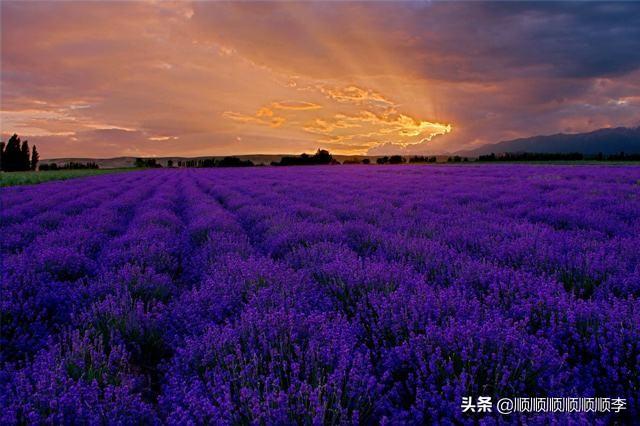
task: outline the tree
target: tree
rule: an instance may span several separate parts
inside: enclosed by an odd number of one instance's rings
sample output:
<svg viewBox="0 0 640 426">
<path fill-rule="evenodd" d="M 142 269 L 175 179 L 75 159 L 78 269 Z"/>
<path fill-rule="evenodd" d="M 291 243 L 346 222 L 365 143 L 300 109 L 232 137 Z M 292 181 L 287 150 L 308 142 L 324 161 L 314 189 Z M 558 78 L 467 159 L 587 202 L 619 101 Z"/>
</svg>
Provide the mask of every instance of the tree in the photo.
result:
<svg viewBox="0 0 640 426">
<path fill-rule="evenodd" d="M 169 159 L 167 163 L 167 166 L 171 168 L 172 166 L 173 168 L 173 160 Z"/>
<path fill-rule="evenodd" d="M 30 169 L 30 152 L 27 139 L 23 141 L 21 147 L 20 160 L 19 162 L 21 171 L 25 171 Z"/>
<path fill-rule="evenodd" d="M 43 171 L 54 170 L 58 170 L 58 167 L 56 163 L 50 163 L 48 164 L 42 164 L 39 169 L 39 170 Z"/>
<path fill-rule="evenodd" d="M 215 167 L 250 167 L 255 165 L 251 160 L 241 160 L 240 158 L 231 156 L 227 156 L 222 159 L 215 162 Z"/>
<path fill-rule="evenodd" d="M 329 151 L 325 150 L 318 149 L 318 150 L 314 156 L 314 163 L 317 164 L 328 164 L 332 163 L 333 158 Z"/>
<path fill-rule="evenodd" d="M 320 149 L 313 155 L 311 155 L 304 153 L 299 156 L 288 156 L 282 157 L 280 162 L 272 162 L 272 165 L 288 166 L 293 165 L 320 165 L 335 164 L 336 162 L 333 158 L 329 151 Z"/>
<path fill-rule="evenodd" d="M 135 161 L 135 167 L 160 168 L 163 166 L 154 158 L 149 159 L 141 158 L 136 158 Z"/>
<path fill-rule="evenodd" d="M 401 164 L 405 162 L 406 161 L 405 158 L 399 155 L 394 155 L 389 158 L 389 164 Z"/>
<path fill-rule="evenodd" d="M 3 155 L 3 162 L 2 166 L 4 171 L 15 171 L 20 170 L 20 166 L 21 146 L 20 139 L 16 133 L 8 140 Z"/>
<path fill-rule="evenodd" d="M 37 168 L 39 160 L 39 154 L 36 148 L 36 145 L 34 145 L 32 149 L 31 162 L 31 170 L 35 171 Z"/>
<path fill-rule="evenodd" d="M 0 170 L 4 170 L 4 154 L 5 146 L 6 146 L 5 142 L 0 142 Z"/>
</svg>

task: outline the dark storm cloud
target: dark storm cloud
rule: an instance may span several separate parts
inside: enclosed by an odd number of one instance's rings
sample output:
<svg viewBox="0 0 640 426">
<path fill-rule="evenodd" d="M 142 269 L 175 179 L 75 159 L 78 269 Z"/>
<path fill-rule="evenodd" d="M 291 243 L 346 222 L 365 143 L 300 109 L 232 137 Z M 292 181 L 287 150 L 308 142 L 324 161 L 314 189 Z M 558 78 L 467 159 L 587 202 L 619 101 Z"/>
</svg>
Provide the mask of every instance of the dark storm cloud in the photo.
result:
<svg viewBox="0 0 640 426">
<path fill-rule="evenodd" d="M 565 77 L 587 78 L 592 77 L 614 76 L 630 72 L 640 67 L 640 3 L 627 2 L 623 3 L 550 3 L 536 2 L 534 3 L 507 3 L 480 5 L 486 9 L 485 17 L 490 24 L 503 25 L 504 40 L 489 38 L 483 41 L 486 45 L 498 47 L 494 49 L 488 49 L 487 53 L 495 53 L 505 60 L 505 65 L 530 66 L 541 64 L 549 65 L 548 70 L 550 74 Z"/>
<path fill-rule="evenodd" d="M 525 76 L 550 76 L 571 78 L 615 77 L 640 68 L 640 3 L 566 3 L 550 2 L 518 3 L 499 2 L 495 3 L 440 3 L 420 6 L 396 23 L 414 36 L 414 43 L 404 49 L 407 55 L 411 48 L 425 53 L 419 57 L 420 69 L 424 76 L 434 78 L 482 81 Z"/>
<path fill-rule="evenodd" d="M 392 53 L 394 60 L 411 67 L 407 72 L 416 72 L 423 77 L 449 80 L 482 81 L 518 76 L 555 76 L 569 78 L 611 77 L 627 73 L 640 67 L 640 3 L 559 2 L 423 3 L 308 3 L 300 4 L 244 3 L 226 4 L 196 3 L 194 20 L 204 30 L 222 40 L 233 41 L 234 46 L 260 61 L 295 71 L 330 76 L 344 71 L 345 64 L 336 61 L 331 68 L 324 64 L 334 46 L 347 46 L 349 56 L 360 60 L 370 54 L 370 45 L 377 45 Z M 372 61 L 367 68 L 358 71 L 374 74 L 381 72 L 381 64 Z"/>
</svg>

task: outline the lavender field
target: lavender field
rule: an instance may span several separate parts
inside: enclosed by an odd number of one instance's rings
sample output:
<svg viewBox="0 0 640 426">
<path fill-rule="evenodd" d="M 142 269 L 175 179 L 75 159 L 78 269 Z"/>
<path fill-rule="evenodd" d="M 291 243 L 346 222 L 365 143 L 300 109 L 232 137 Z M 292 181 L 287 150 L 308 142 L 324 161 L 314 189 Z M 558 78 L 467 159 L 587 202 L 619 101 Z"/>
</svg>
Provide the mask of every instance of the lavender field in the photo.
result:
<svg viewBox="0 0 640 426">
<path fill-rule="evenodd" d="M 634 422 L 640 415 L 640 167 L 487 165 L 479 166 L 364 166 L 169 170 L 152 170 L 1 189 L 2 265 L 0 399 L 0 423 L 339 424 L 398 424 L 498 422 Z M 619 413 L 511 414 L 461 412 L 462 397 L 484 395 L 494 397 L 626 397 L 627 409 Z"/>
</svg>

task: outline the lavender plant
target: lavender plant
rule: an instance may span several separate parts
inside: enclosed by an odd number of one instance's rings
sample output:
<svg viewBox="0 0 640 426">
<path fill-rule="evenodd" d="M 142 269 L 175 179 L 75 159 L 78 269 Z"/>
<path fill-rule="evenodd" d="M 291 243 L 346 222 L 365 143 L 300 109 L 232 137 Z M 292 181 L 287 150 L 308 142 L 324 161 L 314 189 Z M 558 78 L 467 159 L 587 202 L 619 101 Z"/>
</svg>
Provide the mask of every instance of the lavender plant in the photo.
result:
<svg viewBox="0 0 640 426">
<path fill-rule="evenodd" d="M 438 166 L 155 170 L 0 189 L 1 291 L 0 423 L 338 424 L 511 423 L 631 422 L 640 416 L 640 167 L 485 165 L 457 167 Z M 619 414 L 535 414 L 461 413 L 461 398 L 467 396 L 547 396 L 627 398 L 628 408 Z"/>
</svg>

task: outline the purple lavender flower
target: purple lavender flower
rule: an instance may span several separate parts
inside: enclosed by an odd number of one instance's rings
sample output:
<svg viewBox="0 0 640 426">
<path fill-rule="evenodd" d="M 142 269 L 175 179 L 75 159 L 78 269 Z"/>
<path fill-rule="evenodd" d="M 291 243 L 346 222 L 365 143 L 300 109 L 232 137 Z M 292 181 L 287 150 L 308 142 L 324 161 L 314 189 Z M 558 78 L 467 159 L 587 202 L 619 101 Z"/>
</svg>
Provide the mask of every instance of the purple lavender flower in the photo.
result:
<svg viewBox="0 0 640 426">
<path fill-rule="evenodd" d="M 485 165 L 457 167 L 441 166 L 156 170 L 1 189 L 0 376 L 0 423 L 341 424 L 508 423 L 633 422 L 640 414 L 640 201 L 640 167 Z M 524 396 L 619 397 L 627 399 L 627 410 L 618 414 L 466 414 L 459 408 L 463 395 L 502 397 Z"/>
</svg>

